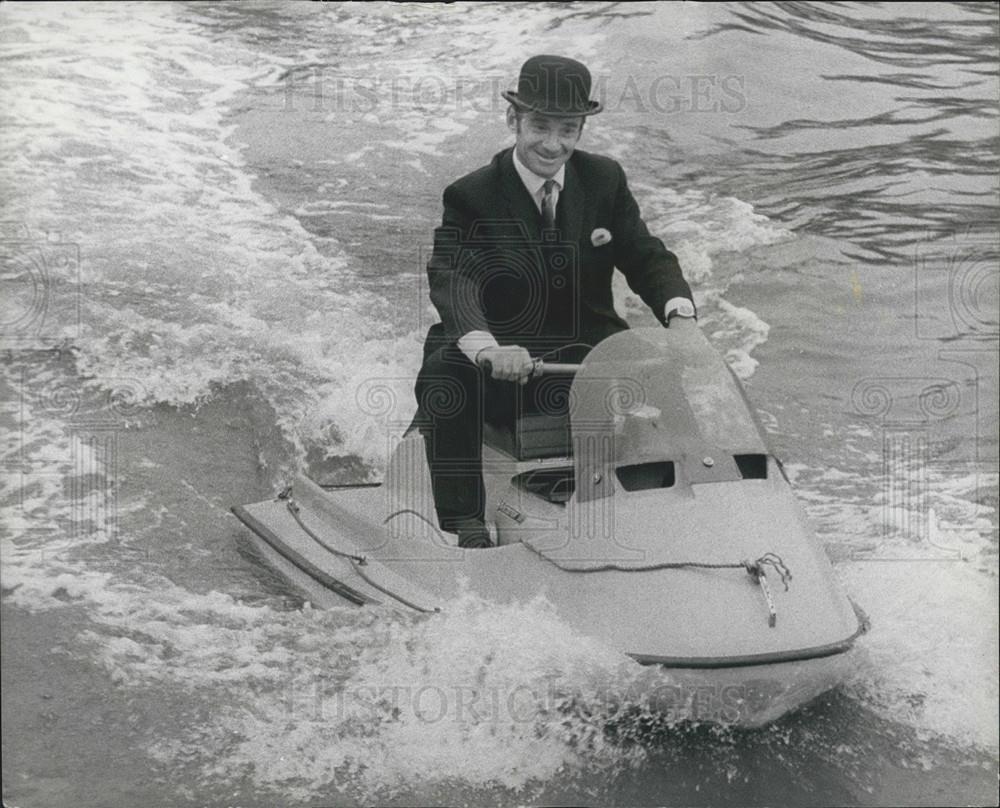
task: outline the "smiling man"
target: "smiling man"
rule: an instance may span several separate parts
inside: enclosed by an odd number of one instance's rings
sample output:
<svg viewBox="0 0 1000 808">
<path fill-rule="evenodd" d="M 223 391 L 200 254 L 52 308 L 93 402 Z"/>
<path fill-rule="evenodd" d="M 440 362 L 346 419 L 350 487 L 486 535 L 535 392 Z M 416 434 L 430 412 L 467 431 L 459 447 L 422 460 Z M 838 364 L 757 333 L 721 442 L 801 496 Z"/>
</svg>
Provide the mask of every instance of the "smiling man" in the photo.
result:
<svg viewBox="0 0 1000 808">
<path fill-rule="evenodd" d="M 497 154 L 490 164 L 456 181 L 445 190 L 443 222 L 435 232 L 434 249 L 427 266 L 431 299 L 442 320 L 429 331 L 416 391 L 440 528 L 457 534 L 460 547 L 490 547 L 485 521 L 481 461 L 482 422 L 510 426 L 521 409 L 534 407 L 539 381 L 530 379 L 535 358 L 578 361 L 600 340 L 629 327 L 614 309 L 611 278 L 616 267 L 665 327 L 673 317 L 695 317 L 692 295 L 674 255 L 647 229 L 618 162 L 577 149 L 587 117 L 601 112 L 601 103 L 590 99 L 591 76 L 584 64 L 566 57 L 543 55 L 529 58 L 521 69 L 517 89 L 501 93 L 510 105 L 505 116 L 516 145 Z"/>
</svg>

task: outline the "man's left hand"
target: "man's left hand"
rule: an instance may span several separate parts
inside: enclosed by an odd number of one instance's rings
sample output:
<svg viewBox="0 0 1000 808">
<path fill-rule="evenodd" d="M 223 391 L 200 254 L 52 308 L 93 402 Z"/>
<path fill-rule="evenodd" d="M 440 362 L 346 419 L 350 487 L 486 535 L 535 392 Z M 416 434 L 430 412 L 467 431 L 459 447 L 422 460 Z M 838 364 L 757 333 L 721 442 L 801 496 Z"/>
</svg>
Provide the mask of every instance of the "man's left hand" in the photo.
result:
<svg viewBox="0 0 1000 808">
<path fill-rule="evenodd" d="M 666 327 L 672 330 L 682 329 L 680 330 L 694 329 L 698 328 L 696 319 L 692 317 L 685 317 L 678 315 L 674 315 L 667 320 Z"/>
</svg>

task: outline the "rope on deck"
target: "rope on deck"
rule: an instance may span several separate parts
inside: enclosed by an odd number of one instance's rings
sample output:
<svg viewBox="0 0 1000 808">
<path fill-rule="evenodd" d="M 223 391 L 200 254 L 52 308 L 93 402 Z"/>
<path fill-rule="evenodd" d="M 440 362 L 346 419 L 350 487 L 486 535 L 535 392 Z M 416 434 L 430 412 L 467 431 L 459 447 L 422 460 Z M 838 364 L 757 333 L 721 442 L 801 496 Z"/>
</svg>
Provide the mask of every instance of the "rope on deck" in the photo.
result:
<svg viewBox="0 0 1000 808">
<path fill-rule="evenodd" d="M 562 571 L 573 573 L 588 573 L 614 571 L 629 572 L 646 572 L 659 570 L 697 568 L 708 569 L 744 569 L 761 588 L 769 611 L 768 624 L 772 628 L 776 626 L 777 614 L 771 590 L 767 579 L 765 567 L 771 567 L 779 577 L 787 592 L 788 583 L 792 578 L 791 572 L 780 556 L 772 552 L 766 553 L 753 561 L 745 560 L 730 563 L 686 561 L 676 562 L 660 562 L 653 564 L 624 567 L 618 564 L 611 563 L 588 567 L 573 567 L 562 565 L 528 543 L 523 544 Z"/>
<path fill-rule="evenodd" d="M 332 546 L 313 531 L 304 523 L 300 515 L 300 506 L 294 501 L 290 486 L 278 495 L 278 499 L 285 501 L 287 509 L 301 529 L 318 544 L 335 556 L 344 558 L 350 562 L 356 574 L 370 586 L 380 592 L 413 610 L 423 613 L 433 613 L 441 611 L 438 607 L 428 609 L 412 602 L 406 598 L 388 589 L 368 576 L 362 568 L 368 564 L 366 557 L 342 551 Z"/>
</svg>

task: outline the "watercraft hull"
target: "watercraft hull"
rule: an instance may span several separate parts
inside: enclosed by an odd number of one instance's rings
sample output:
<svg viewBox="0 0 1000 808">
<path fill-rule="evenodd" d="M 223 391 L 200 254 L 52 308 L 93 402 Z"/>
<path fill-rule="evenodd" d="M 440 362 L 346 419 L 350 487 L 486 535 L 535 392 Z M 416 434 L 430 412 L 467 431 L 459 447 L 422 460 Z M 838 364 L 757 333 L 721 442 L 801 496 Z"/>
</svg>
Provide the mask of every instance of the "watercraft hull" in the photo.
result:
<svg viewBox="0 0 1000 808">
<path fill-rule="evenodd" d="M 420 614 L 444 609 L 463 587 L 497 603 L 529 599 L 542 593 L 551 601 L 559 617 L 578 631 L 594 637 L 648 667 L 648 673 L 633 679 L 624 693 L 611 686 L 607 698 L 644 706 L 667 718 L 748 727 L 761 726 L 809 702 L 849 678 L 860 662 L 855 641 L 864 628 L 861 617 L 852 610 L 841 625 L 840 634 L 822 636 L 813 627 L 804 634 L 792 622 L 793 606 L 778 596 L 779 624 L 770 628 L 762 594 L 747 574 L 739 570 L 580 574 L 555 570 L 519 543 L 485 551 L 464 551 L 446 544 L 424 546 L 421 552 L 395 542 L 382 525 L 364 521 L 364 513 L 377 514 L 384 506 L 385 491 L 368 487 L 327 492 L 302 477 L 293 487 L 306 492 L 301 500 L 278 499 L 232 509 L 251 530 L 251 541 L 265 562 L 295 586 L 317 608 L 379 607 Z M 738 593 L 743 608 L 728 608 L 730 628 L 722 633 L 697 618 L 707 604 Z M 703 596 L 694 609 L 678 604 L 678 576 L 694 577 Z M 357 530 L 366 524 L 364 544 L 353 543 L 341 526 L 329 521 L 332 511 Z M 729 594 L 705 598 L 711 584 L 724 586 Z M 323 512 L 311 505 L 318 496 L 328 500 Z"/>
<path fill-rule="evenodd" d="M 615 335 L 595 348 L 574 375 L 567 418 L 545 413 L 524 416 L 510 433 L 496 435 L 487 428 L 483 448 L 484 509 L 496 547 L 465 551 L 438 529 L 423 436 L 413 428 L 397 441 L 383 486 L 358 485 L 324 489 L 302 475 L 276 500 L 233 508 L 250 529 L 265 560 L 305 591 L 316 606 L 375 605 L 417 613 L 434 613 L 467 591 L 493 603 L 524 602 L 543 595 L 564 623 L 647 666 L 644 698 L 670 699 L 659 706 L 666 712 L 687 710 L 689 718 L 752 726 L 765 723 L 843 682 L 854 665 L 854 644 L 867 622 L 844 594 L 735 378 L 698 329 L 690 323 L 687 328 L 642 329 Z"/>
</svg>

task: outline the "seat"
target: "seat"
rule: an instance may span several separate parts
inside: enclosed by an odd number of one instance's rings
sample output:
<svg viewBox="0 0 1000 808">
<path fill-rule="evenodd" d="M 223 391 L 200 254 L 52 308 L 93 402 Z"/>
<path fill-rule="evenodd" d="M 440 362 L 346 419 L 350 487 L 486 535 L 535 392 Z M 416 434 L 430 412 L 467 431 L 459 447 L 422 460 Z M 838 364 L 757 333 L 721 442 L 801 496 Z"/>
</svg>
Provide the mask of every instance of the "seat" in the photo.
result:
<svg viewBox="0 0 1000 808">
<path fill-rule="evenodd" d="M 569 415 L 556 416 L 539 414 L 521 415 L 514 425 L 502 425 L 486 421 L 483 426 L 483 437 L 485 443 L 517 460 L 529 460 L 571 456 L 572 448 Z M 419 409 L 405 433 L 404 438 L 428 425 L 429 421 Z"/>
<path fill-rule="evenodd" d="M 526 414 L 518 417 L 513 425 L 499 425 L 488 422 L 484 424 L 484 442 L 493 448 L 503 452 L 517 460 L 530 460 L 557 457 L 568 457 L 572 452 L 569 415 Z"/>
</svg>

